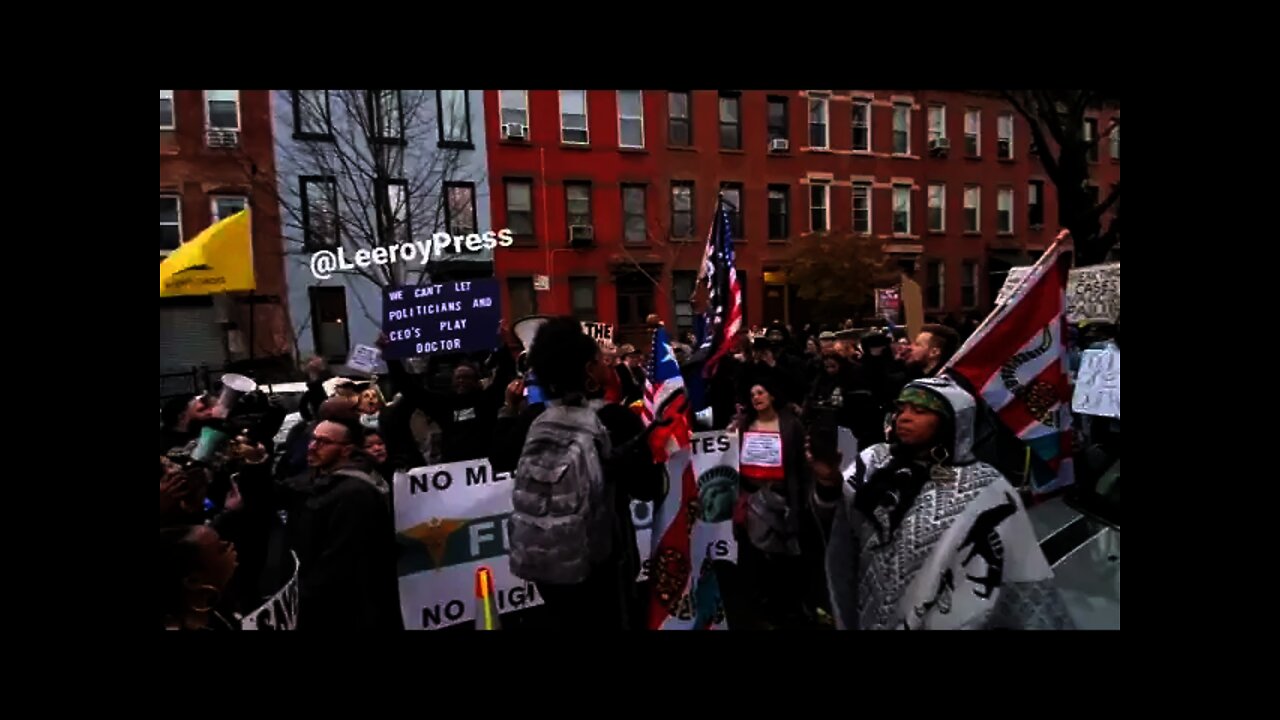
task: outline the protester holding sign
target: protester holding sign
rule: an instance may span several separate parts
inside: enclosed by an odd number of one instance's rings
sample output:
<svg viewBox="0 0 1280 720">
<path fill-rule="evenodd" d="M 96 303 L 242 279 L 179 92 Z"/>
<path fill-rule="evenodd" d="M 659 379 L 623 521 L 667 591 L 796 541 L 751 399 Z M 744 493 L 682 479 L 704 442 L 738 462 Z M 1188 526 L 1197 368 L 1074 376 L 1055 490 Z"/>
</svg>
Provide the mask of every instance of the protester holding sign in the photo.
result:
<svg viewBox="0 0 1280 720">
<path fill-rule="evenodd" d="M 972 447 L 976 406 L 973 398 L 948 378 L 927 378 L 907 384 L 900 396 L 891 441 L 869 447 L 842 473 L 840 456 L 809 458 L 817 481 L 812 503 L 829 531 L 826 561 L 836 625 L 843 629 L 1064 629 L 1071 624 L 1018 493 L 996 469 L 973 458 Z"/>
</svg>

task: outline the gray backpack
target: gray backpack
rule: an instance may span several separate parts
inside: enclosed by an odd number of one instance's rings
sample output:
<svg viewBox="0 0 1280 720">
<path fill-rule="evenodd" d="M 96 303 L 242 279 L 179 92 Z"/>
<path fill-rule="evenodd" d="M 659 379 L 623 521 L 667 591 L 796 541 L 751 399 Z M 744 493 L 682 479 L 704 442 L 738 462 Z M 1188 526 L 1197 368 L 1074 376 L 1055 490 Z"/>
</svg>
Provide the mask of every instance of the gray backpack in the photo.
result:
<svg viewBox="0 0 1280 720">
<path fill-rule="evenodd" d="M 609 454 L 611 448 L 608 434 L 594 411 L 585 407 L 557 406 L 546 409 L 532 424 L 514 475 L 513 512 L 510 518 L 510 566 L 513 574 L 525 580 L 555 584 L 575 584 L 584 581 L 595 566 L 612 552 L 613 518 L 612 500 L 603 479 L 601 459 Z"/>
</svg>

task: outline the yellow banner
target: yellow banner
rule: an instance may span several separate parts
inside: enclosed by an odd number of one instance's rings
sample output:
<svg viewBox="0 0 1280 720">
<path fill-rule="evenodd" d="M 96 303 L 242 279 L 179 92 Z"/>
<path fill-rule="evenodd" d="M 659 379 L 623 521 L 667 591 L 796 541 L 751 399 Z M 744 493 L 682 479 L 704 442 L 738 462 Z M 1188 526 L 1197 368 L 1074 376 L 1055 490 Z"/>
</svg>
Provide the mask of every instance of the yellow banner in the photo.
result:
<svg viewBox="0 0 1280 720">
<path fill-rule="evenodd" d="M 256 290 L 254 271 L 249 210 L 244 210 L 213 225 L 192 240 L 184 244 L 160 263 L 160 296 L 204 295 L 226 292 Z"/>
</svg>

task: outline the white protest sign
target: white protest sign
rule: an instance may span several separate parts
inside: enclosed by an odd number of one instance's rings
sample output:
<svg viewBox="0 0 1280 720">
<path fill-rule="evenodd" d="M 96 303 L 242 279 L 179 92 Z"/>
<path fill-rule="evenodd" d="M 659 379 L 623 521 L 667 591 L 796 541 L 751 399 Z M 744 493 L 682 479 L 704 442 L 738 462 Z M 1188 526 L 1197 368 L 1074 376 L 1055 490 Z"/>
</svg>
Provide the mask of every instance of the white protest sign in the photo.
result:
<svg viewBox="0 0 1280 720">
<path fill-rule="evenodd" d="M 777 433 L 748 431 L 743 433 L 743 446 L 741 460 L 743 464 L 780 468 L 782 464 L 782 445 L 781 436 Z"/>
<path fill-rule="evenodd" d="M 1120 262 L 1073 269 L 1069 271 L 1066 295 L 1066 315 L 1068 323 L 1077 324 L 1081 322 L 1116 323 L 1120 316 Z M 1030 272 L 1031 265 L 1010 268 L 1008 275 L 997 296 L 996 305 L 1001 305 L 1008 301 L 1017 287 Z"/>
<path fill-rule="evenodd" d="M 241 629 L 246 630 L 292 630 L 296 628 L 298 613 L 298 578 L 299 562 L 296 554 L 292 554 L 294 565 L 293 576 L 285 586 L 259 608 L 241 619 Z"/>
<path fill-rule="evenodd" d="M 739 450 L 737 434 L 725 430 L 694 433 L 690 448 L 674 453 L 667 463 L 669 489 L 660 507 L 654 510 L 652 555 L 666 559 L 662 562 L 650 561 L 648 569 L 653 586 L 652 602 L 664 597 L 665 617 L 660 624 L 661 629 L 727 628 L 722 601 L 711 561 L 737 562 L 738 548 L 733 533 L 732 518 L 738 495 L 738 468 Z M 693 517 L 693 528 L 689 529 L 690 507 L 695 499 L 699 513 Z"/>
<path fill-rule="evenodd" d="M 1087 415 L 1120 418 L 1120 349 L 1112 344 L 1104 348 L 1085 350 L 1082 355 L 1072 400 L 1072 408 L 1074 412 Z"/>
<path fill-rule="evenodd" d="M 510 474 L 493 474 L 487 458 L 418 468 L 395 474 L 393 488 L 397 539 L 401 547 L 399 570 L 401 607 L 406 629 L 433 629 L 472 621 L 475 616 L 475 570 L 485 565 L 493 571 L 497 611 L 501 613 L 537 606 L 543 602 L 534 584 L 515 577 L 509 570 L 509 517 L 512 511 Z"/>
<path fill-rule="evenodd" d="M 381 352 L 378 348 L 358 343 L 352 350 L 345 365 L 360 372 L 371 374 L 378 372 L 382 358 Z"/>
<path fill-rule="evenodd" d="M 850 466 L 854 464 L 859 452 L 857 440 L 850 429 L 842 426 L 837 426 L 837 443 L 838 449 L 841 454 L 841 469 L 842 474 L 846 472 Z"/>
<path fill-rule="evenodd" d="M 613 330 L 613 325 L 609 323 L 589 322 L 580 322 L 584 332 L 599 344 L 602 349 L 608 351 L 615 350 Z"/>
</svg>

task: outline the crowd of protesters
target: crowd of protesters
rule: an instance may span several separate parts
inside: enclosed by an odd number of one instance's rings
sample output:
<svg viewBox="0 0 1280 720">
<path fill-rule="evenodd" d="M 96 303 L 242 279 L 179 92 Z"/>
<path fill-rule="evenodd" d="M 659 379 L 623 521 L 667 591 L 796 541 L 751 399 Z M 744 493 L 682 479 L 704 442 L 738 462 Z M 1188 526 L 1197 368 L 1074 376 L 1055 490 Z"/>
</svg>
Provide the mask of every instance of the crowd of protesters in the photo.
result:
<svg viewBox="0 0 1280 720">
<path fill-rule="evenodd" d="M 438 463 L 489 457 L 495 471 L 515 473 L 512 564 L 537 580 L 546 608 L 507 625 L 569 629 L 643 628 L 648 589 L 634 581 L 641 571 L 630 502 L 662 500 L 664 470 L 650 455 L 646 426 L 630 407 L 645 396 L 647 357 L 631 344 L 605 352 L 570 318 L 555 318 L 540 327 L 530 349 L 502 326 L 496 351 L 454 365 L 446 388 L 432 381 L 435 365 L 417 374 L 397 360 L 387 360 L 387 376 L 373 381 L 336 376 L 320 358 L 306 362 L 307 388 L 298 408 L 301 419 L 276 446 L 286 410 L 262 392 L 209 394 L 172 400 L 161 412 L 161 627 L 180 630 L 231 629 L 298 573 L 297 629 L 387 630 L 404 628 L 398 599 L 392 480 L 397 471 Z M 742 333 L 709 377 L 701 378 L 706 357 L 688 333 L 671 343 L 689 387 L 698 386 L 712 412 L 695 429 L 775 433 L 781 437 L 783 477 L 755 477 L 744 467 L 741 481 L 742 505 L 779 518 L 775 534 L 761 540 L 737 513 L 738 565 L 720 569 L 729 625 L 734 628 L 888 627 L 915 571 L 900 567 L 918 553 L 900 540 L 925 525 L 917 498 L 938 491 L 941 477 L 971 477 L 997 488 L 1010 484 L 998 472 L 972 458 L 974 408 L 935 375 L 972 329 L 930 323 L 912 339 L 893 326 L 857 329 L 850 323 L 795 332 L 778 323 Z M 1033 584 L 1007 594 L 998 609 L 969 620 L 968 626 L 1064 626 L 1051 594 Z M 565 472 L 565 453 L 582 453 L 589 516 L 570 535 L 547 508 L 565 501 L 550 475 Z M 815 428 L 848 427 L 861 449 L 857 462 L 845 463 L 832 448 L 815 444 Z M 1035 546 L 1007 548 L 1008 589 L 1020 582 L 1014 568 L 1034 567 Z M 529 374 L 521 373 L 515 359 L 526 349 Z M 537 377 L 536 395 L 524 382 Z M 1017 522 L 1027 522 L 1019 504 Z"/>
</svg>

